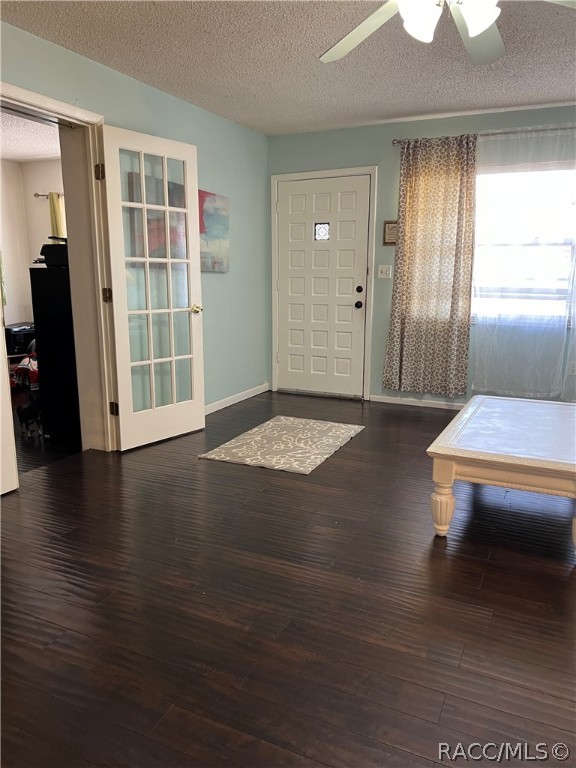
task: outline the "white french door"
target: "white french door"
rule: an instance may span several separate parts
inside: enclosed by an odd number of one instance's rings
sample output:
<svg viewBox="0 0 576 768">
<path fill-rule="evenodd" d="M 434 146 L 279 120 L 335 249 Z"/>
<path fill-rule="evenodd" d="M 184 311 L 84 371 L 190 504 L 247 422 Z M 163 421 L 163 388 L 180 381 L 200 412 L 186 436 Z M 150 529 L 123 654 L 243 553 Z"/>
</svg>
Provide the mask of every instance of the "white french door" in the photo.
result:
<svg viewBox="0 0 576 768">
<path fill-rule="evenodd" d="M 116 360 L 120 449 L 124 450 L 199 429 L 204 427 L 204 390 L 196 148 L 190 145 L 116 128 L 104 126 L 104 149 Z"/>
<path fill-rule="evenodd" d="M 363 391 L 370 198 L 370 175 L 351 175 L 347 176 L 288 181 L 279 181 L 277 194 L 278 260 L 278 388 L 283 389 L 355 397 L 362 397 Z"/>
</svg>

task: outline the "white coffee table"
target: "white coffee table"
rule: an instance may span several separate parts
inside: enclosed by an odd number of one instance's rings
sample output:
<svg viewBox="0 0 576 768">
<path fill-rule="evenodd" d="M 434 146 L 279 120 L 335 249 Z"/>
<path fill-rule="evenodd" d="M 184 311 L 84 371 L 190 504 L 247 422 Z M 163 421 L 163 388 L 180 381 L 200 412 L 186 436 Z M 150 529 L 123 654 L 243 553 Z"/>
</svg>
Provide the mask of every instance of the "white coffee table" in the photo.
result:
<svg viewBox="0 0 576 768">
<path fill-rule="evenodd" d="M 435 532 L 440 536 L 446 536 L 454 512 L 453 481 L 458 479 L 481 484 L 494 485 L 549 494 L 576 498 L 576 404 L 479 395 L 472 398 L 458 415 L 429 447 L 426 453 L 433 458 L 433 477 L 435 488 L 431 501 Z M 573 541 L 576 546 L 576 516 L 572 526 Z"/>
</svg>

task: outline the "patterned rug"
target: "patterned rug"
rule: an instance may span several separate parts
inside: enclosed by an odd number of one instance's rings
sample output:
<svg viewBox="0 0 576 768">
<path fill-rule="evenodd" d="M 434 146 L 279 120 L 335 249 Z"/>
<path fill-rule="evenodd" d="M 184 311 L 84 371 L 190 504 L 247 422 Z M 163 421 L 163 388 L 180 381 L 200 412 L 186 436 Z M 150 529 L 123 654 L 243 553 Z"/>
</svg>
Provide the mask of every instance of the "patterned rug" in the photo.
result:
<svg viewBox="0 0 576 768">
<path fill-rule="evenodd" d="M 200 458 L 251 465 L 303 474 L 308 474 L 365 427 L 362 426 L 281 416 L 277 416 L 270 420 L 207 453 L 201 455 Z"/>
</svg>

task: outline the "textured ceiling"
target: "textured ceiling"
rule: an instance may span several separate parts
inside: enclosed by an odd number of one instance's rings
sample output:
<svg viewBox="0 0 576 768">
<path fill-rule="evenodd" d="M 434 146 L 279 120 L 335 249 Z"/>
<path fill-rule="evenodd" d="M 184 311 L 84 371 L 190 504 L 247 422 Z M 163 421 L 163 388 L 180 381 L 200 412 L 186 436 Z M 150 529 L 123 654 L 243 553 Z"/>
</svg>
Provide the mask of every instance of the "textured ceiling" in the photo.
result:
<svg viewBox="0 0 576 768">
<path fill-rule="evenodd" d="M 426 46 L 406 34 L 397 15 L 343 60 L 325 65 L 317 58 L 382 3 L 367 1 L 255 1 L 117 2 L 2 1 L 2 20 L 215 113 L 270 135 L 336 128 L 411 117 L 575 102 L 576 96 L 576 10 L 534 0 L 502 0 L 498 25 L 506 47 L 506 55 L 490 66 L 472 67 L 448 11 L 444 11 L 433 43 Z"/>
<path fill-rule="evenodd" d="M 37 160 L 51 159 L 60 157 L 59 133 L 57 125 L 48 125 L 2 112 L 0 112 L 0 156 L 4 159 L 20 162 L 27 162 Z"/>
</svg>

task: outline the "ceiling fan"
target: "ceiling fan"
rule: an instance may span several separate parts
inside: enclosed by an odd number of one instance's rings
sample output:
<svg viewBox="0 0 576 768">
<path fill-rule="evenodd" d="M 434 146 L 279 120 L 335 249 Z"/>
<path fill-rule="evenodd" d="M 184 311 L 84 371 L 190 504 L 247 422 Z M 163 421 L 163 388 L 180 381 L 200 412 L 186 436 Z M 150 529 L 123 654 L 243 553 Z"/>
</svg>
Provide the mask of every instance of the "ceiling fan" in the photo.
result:
<svg viewBox="0 0 576 768">
<path fill-rule="evenodd" d="M 445 5 L 447 5 L 473 65 L 483 65 L 493 63 L 505 53 L 504 44 L 495 22 L 501 11 L 497 6 L 498 0 L 388 0 L 383 5 L 327 51 L 319 58 L 322 62 L 327 63 L 341 59 L 398 13 L 402 16 L 405 30 L 416 39 L 427 43 L 432 42 L 435 29 Z M 576 8 L 576 0 L 545 0 L 545 1 L 569 7 Z"/>
</svg>

